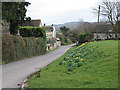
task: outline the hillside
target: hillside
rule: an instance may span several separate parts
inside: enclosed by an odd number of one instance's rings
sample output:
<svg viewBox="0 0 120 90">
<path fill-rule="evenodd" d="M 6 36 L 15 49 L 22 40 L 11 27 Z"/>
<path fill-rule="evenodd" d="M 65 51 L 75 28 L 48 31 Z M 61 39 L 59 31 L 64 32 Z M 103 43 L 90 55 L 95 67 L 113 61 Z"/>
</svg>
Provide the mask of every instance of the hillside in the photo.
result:
<svg viewBox="0 0 120 90">
<path fill-rule="evenodd" d="M 118 86 L 118 41 L 110 40 L 106 41 L 104 41 L 96 42 L 86 43 L 80 46 L 76 46 L 70 49 L 68 52 L 46 67 L 41 69 L 40 76 L 40 78 L 36 78 L 36 75 L 35 75 L 28 81 L 29 85 L 29 88 L 117 88 Z"/>
</svg>

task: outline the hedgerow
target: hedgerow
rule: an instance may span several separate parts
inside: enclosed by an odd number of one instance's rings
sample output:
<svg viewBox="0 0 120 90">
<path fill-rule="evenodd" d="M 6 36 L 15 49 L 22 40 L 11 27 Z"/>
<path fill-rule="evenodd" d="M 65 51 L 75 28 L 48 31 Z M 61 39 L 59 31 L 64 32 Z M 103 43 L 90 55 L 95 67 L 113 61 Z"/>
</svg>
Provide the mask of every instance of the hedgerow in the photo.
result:
<svg viewBox="0 0 120 90">
<path fill-rule="evenodd" d="M 8 34 L 4 34 L 2 38 L 2 59 L 3 63 L 8 63 L 14 61 L 20 60 L 20 59 L 29 57 L 39 55 L 45 54 L 46 52 L 46 42 L 43 38 L 39 37 L 28 37 L 16 36 Z"/>
<path fill-rule="evenodd" d="M 45 41 L 46 39 L 46 34 L 44 29 L 40 27 L 36 27 L 28 26 L 23 26 L 25 27 L 20 27 L 18 28 L 19 32 L 22 37 L 40 37 L 44 39 Z"/>
</svg>

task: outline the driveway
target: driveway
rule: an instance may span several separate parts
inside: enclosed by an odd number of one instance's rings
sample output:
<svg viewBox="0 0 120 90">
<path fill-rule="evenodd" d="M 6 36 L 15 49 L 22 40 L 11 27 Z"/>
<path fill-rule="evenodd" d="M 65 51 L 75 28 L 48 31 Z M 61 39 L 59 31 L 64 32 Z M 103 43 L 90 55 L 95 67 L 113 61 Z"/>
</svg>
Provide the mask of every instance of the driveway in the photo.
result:
<svg viewBox="0 0 120 90">
<path fill-rule="evenodd" d="M 18 84 L 24 81 L 27 77 L 28 76 L 32 73 L 39 70 L 40 68 L 44 67 L 49 64 L 56 59 L 62 55 L 75 44 L 70 44 L 72 45 L 62 46 L 55 50 L 49 53 L 44 55 L 38 56 L 31 58 L 26 59 L 19 61 L 4 65 L 2 65 L 2 87 L 5 88 L 18 88 L 20 87 L 16 84 Z"/>
</svg>

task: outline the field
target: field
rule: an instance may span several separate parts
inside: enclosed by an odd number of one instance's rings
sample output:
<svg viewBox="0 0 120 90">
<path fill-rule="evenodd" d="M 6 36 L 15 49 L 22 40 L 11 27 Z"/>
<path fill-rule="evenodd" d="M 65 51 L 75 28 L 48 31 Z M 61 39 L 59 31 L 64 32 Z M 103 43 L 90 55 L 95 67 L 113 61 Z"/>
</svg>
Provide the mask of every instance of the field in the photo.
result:
<svg viewBox="0 0 120 90">
<path fill-rule="evenodd" d="M 101 41 L 97 42 L 85 43 L 79 46 L 76 46 L 67 51 L 64 55 L 57 59 L 46 67 L 42 68 L 40 74 L 40 78 L 37 77 L 37 74 L 33 75 L 28 81 L 29 86 L 27 87 L 30 88 L 117 88 L 118 86 L 118 41 L 110 40 L 106 41 Z"/>
</svg>

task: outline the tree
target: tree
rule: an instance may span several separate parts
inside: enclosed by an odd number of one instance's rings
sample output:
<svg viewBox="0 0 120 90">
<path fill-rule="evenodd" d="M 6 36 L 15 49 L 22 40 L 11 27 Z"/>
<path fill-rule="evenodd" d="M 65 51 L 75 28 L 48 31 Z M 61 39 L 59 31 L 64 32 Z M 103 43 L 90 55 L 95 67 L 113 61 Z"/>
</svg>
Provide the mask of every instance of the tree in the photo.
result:
<svg viewBox="0 0 120 90">
<path fill-rule="evenodd" d="M 115 32 L 115 38 L 118 39 L 118 34 L 117 36 L 118 30 L 118 14 L 120 11 L 120 1 L 118 1 L 112 0 L 111 2 L 108 0 L 104 0 L 106 1 L 103 1 L 99 4 L 100 6 L 101 11 L 100 9 L 100 15 L 102 15 L 106 17 L 107 17 L 108 20 L 112 27 L 114 32 Z M 98 12 L 98 10 L 97 9 L 93 9 L 93 10 Z"/>
<path fill-rule="evenodd" d="M 27 7 L 31 4 L 28 2 L 3 2 L 2 5 L 2 19 L 5 20 L 10 23 L 10 29 L 9 30 L 11 34 L 16 35 L 17 33 L 17 29 L 19 26 L 20 25 L 24 22 L 25 18 L 26 20 L 30 20 L 30 17 L 27 18 L 26 15 L 27 10 L 26 7 Z"/>
<path fill-rule="evenodd" d="M 61 32 L 62 30 L 63 35 L 67 36 L 67 34 L 69 30 L 70 29 L 65 26 L 62 27 L 60 27 Z"/>
</svg>

